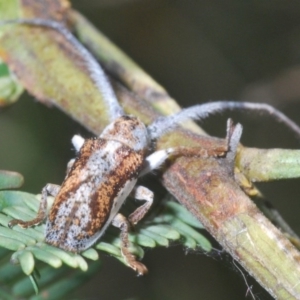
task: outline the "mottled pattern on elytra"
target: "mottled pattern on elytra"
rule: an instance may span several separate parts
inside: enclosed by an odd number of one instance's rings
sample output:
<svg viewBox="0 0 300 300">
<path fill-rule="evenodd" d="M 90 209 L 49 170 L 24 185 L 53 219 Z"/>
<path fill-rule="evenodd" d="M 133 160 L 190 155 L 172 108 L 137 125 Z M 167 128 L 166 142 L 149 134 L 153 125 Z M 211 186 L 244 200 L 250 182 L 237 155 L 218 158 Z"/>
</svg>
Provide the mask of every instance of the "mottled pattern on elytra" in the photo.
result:
<svg viewBox="0 0 300 300">
<path fill-rule="evenodd" d="M 49 217 L 47 221 L 46 238 L 46 242 L 64 249 L 75 252 L 81 251 L 87 248 L 91 245 L 100 237 L 115 215 L 135 184 L 144 160 L 144 151 L 136 152 L 127 146 L 117 141 L 98 138 L 85 141 L 74 164 L 62 185 L 60 190 L 51 209 Z"/>
</svg>

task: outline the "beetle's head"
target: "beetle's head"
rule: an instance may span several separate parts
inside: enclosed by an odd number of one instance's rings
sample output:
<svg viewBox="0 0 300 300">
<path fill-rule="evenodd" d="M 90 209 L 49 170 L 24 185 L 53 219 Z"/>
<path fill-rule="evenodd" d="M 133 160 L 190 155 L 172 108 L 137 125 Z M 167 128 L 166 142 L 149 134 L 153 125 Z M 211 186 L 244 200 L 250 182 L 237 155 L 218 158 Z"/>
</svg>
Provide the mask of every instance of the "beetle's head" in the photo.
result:
<svg viewBox="0 0 300 300">
<path fill-rule="evenodd" d="M 149 142 L 148 133 L 146 127 L 137 117 L 133 116 L 129 116 L 125 115 L 126 116 L 119 117 L 105 128 L 100 136 L 100 137 L 105 139 L 118 141 L 128 146 L 136 151 L 145 150 L 148 148 Z"/>
</svg>

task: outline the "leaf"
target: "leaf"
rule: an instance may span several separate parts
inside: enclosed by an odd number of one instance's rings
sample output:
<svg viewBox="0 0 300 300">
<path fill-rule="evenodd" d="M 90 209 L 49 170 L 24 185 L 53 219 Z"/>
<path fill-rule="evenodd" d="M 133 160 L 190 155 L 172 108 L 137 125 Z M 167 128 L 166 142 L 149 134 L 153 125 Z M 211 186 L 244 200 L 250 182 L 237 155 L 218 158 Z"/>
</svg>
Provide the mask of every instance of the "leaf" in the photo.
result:
<svg viewBox="0 0 300 300">
<path fill-rule="evenodd" d="M 0 107 L 5 107 L 10 105 L 16 102 L 21 94 L 22 94 L 24 89 L 23 88 L 19 83 L 16 78 L 10 71 L 6 64 L 0 59 Z"/>
<path fill-rule="evenodd" d="M 35 292 L 35 294 L 38 294 L 39 290 L 38 284 L 36 279 L 34 275 L 30 275 L 29 277 Z"/>
<path fill-rule="evenodd" d="M 16 231 L 12 231 L 11 229 L 3 227 L 0 227 L 0 237 L 10 236 L 10 238 L 14 239 L 20 242 L 30 246 L 36 244 L 36 240 L 31 237 L 30 236 L 25 234 L 25 235 L 21 233 Z"/>
<path fill-rule="evenodd" d="M 97 243 L 97 245 L 95 247 L 98 249 L 113 255 L 116 256 L 121 256 L 121 253 L 119 248 L 109 243 L 103 242 L 99 242 L 101 243 Z"/>
<path fill-rule="evenodd" d="M 173 201 L 169 201 L 166 205 L 172 212 L 172 214 L 176 215 L 178 219 L 180 219 L 187 224 L 188 224 L 193 227 L 199 228 L 200 229 L 204 229 L 204 227 L 200 221 L 195 218 L 188 210 L 184 209 L 182 209 L 182 205 L 179 204 Z M 172 198 L 170 195 L 169 200 L 175 200 L 173 196 Z"/>
<path fill-rule="evenodd" d="M 168 239 L 160 235 L 156 234 L 156 233 L 145 229 L 141 229 L 140 232 L 142 234 L 149 237 L 150 238 L 155 242 L 155 245 L 162 246 L 166 247 L 169 246 L 169 242 Z"/>
<path fill-rule="evenodd" d="M 33 272 L 35 264 L 34 259 L 32 252 L 28 251 L 21 251 L 15 253 L 15 260 L 16 258 L 19 262 L 23 271 L 26 275 L 30 275 Z"/>
<path fill-rule="evenodd" d="M 99 259 L 99 257 L 98 253 L 95 249 L 91 248 L 90 248 L 86 250 L 81 253 L 81 255 L 91 260 L 95 260 L 95 261 Z"/>
<path fill-rule="evenodd" d="M 9 237 L 1 236 L 0 239 L 0 247 L 4 247 L 5 248 L 13 251 L 17 251 L 21 249 L 25 249 L 26 245 L 23 243 L 17 240 L 13 239 Z"/>
<path fill-rule="evenodd" d="M 151 226 L 147 226 L 147 231 L 158 234 L 159 235 L 165 237 L 170 240 L 177 240 L 180 238 L 180 234 L 169 225 L 153 225 Z"/>
<path fill-rule="evenodd" d="M 0 211 L 1 211 L 6 208 L 11 207 L 15 207 L 20 206 L 26 208 L 26 204 L 32 202 L 32 201 L 38 203 L 38 201 L 36 201 L 36 196 L 25 192 L 15 191 L 0 191 Z"/>
<path fill-rule="evenodd" d="M 24 182 L 24 179 L 22 175 L 16 172 L 0 170 L 0 190 L 7 189 L 11 189 L 18 188 L 22 186 Z M 0 92 L 1 90 L 1 82 L 0 84 Z M 1 99 L 1 95 L 0 97 Z M 0 105 L 1 107 L 1 103 Z"/>
<path fill-rule="evenodd" d="M 64 263 L 73 268 L 78 268 L 79 266 L 78 259 L 77 261 L 77 256 L 71 253 L 69 253 L 63 250 L 53 246 L 42 243 L 40 246 L 41 249 L 54 255 L 58 257 Z"/>
</svg>

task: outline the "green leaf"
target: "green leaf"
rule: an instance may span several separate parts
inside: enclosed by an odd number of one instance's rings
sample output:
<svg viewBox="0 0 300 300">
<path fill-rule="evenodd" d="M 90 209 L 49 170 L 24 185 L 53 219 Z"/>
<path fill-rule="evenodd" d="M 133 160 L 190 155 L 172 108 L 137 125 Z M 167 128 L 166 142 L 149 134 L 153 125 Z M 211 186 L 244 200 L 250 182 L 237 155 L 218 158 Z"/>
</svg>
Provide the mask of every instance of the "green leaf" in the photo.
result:
<svg viewBox="0 0 300 300">
<path fill-rule="evenodd" d="M 25 248 L 26 246 L 25 244 L 19 241 L 8 237 L 2 236 L 0 236 L 0 247 L 3 247 L 10 250 L 17 251 Z"/>
<path fill-rule="evenodd" d="M 38 294 L 39 290 L 38 282 L 37 281 L 34 275 L 30 275 L 29 278 L 32 284 L 33 288 L 35 292 L 35 294 Z"/>
<path fill-rule="evenodd" d="M 62 261 L 58 256 L 54 255 L 48 251 L 45 251 L 37 247 L 31 246 L 32 247 L 27 247 L 26 250 L 31 251 L 34 256 L 38 259 L 46 263 L 55 268 L 59 268 L 62 264 Z"/>
<path fill-rule="evenodd" d="M 96 244 L 96 249 L 98 249 L 108 253 L 115 256 L 121 256 L 121 253 L 119 247 L 117 247 L 109 243 L 105 242 L 101 242 Z"/>
<path fill-rule="evenodd" d="M 77 257 L 76 255 L 69 252 L 67 252 L 59 248 L 48 245 L 44 243 L 41 243 L 40 248 L 46 252 L 53 254 L 53 255 L 58 257 L 63 262 L 69 266 L 73 268 L 77 268 L 79 266 L 78 262 Z"/>
<path fill-rule="evenodd" d="M 28 202 L 29 203 L 35 201 L 36 197 L 35 195 L 29 193 L 18 191 L 0 191 L 0 210 L 2 210 L 7 207 L 13 207 L 17 206 L 26 207 L 26 203 Z"/>
<path fill-rule="evenodd" d="M 80 255 L 76 255 L 76 260 L 77 258 L 78 265 L 81 270 L 85 272 L 86 271 L 88 270 L 88 265 L 85 259 Z"/>
<path fill-rule="evenodd" d="M 22 175 L 16 172 L 0 170 L 0 190 L 7 189 L 11 189 L 18 188 L 22 186 L 24 182 L 24 179 Z M 1 63 L 0 66 L 1 68 Z M 0 88 L 1 90 L 1 85 Z M 1 69 L 0 71 L 1 73 Z"/>
<path fill-rule="evenodd" d="M 205 237 L 194 229 L 189 226 L 180 220 L 178 219 L 172 221 L 172 226 L 178 230 L 184 237 L 186 240 L 193 239 L 197 245 L 189 247 L 194 249 L 197 246 L 201 247 L 204 251 L 211 251 L 212 247 L 210 243 Z"/>
<path fill-rule="evenodd" d="M 22 234 L 27 235 L 32 238 L 33 238 L 37 241 L 43 241 L 44 237 L 44 232 L 42 231 L 36 226 L 33 228 L 25 228 L 27 229 L 22 228 L 19 226 L 14 226 L 13 230 Z"/>
<path fill-rule="evenodd" d="M 29 275 L 33 272 L 35 264 L 34 257 L 31 251 L 20 251 L 13 254 L 12 259 L 17 259 L 19 262 L 23 271 L 26 275 Z"/>
<path fill-rule="evenodd" d="M 99 255 L 97 251 L 95 249 L 91 248 L 90 248 L 86 250 L 81 253 L 81 255 L 91 260 L 94 260 L 95 261 L 99 259 Z"/>
<path fill-rule="evenodd" d="M 153 246 L 157 245 L 166 247 L 169 246 L 169 242 L 168 239 L 162 236 L 148 230 L 144 229 L 140 229 L 140 233 L 145 236 L 147 236 L 152 239 L 151 240 L 155 241 L 155 245 Z"/>
<path fill-rule="evenodd" d="M 180 233 L 172 228 L 171 226 L 162 224 L 163 225 L 157 225 L 147 226 L 147 231 L 149 231 L 153 233 L 155 233 L 161 236 L 171 240 L 178 240 L 180 237 Z"/>
<path fill-rule="evenodd" d="M 26 221 L 33 219 L 36 215 L 36 213 L 25 206 L 15 206 L 11 207 L 7 207 L 3 209 L 3 212 L 12 217 L 15 219 L 20 219 Z"/>
<path fill-rule="evenodd" d="M 10 236 L 10 238 L 17 240 L 27 245 L 34 245 L 36 244 L 36 240 L 27 235 L 21 233 L 16 231 L 12 231 L 11 229 L 0 226 L 0 239 L 3 235 L 3 237 L 8 236 Z"/>
<path fill-rule="evenodd" d="M 10 71 L 6 64 L 2 62 L 1 58 L 0 61 L 0 107 L 4 107 L 12 104 L 16 102 L 24 90 L 22 86 L 18 81 L 16 77 Z"/>
<path fill-rule="evenodd" d="M 145 247 L 154 248 L 156 245 L 155 240 L 143 234 L 137 233 L 135 234 L 131 234 L 129 235 L 129 239 L 131 242 L 136 243 L 140 245 Z"/>
<path fill-rule="evenodd" d="M 184 209 L 184 207 L 178 203 L 173 201 L 169 201 L 166 203 L 166 207 L 168 207 L 173 214 L 177 216 L 177 218 L 181 219 L 184 223 L 188 224 L 193 227 L 199 228 L 200 229 L 204 229 L 204 227 L 201 222 L 196 219 L 188 210 Z M 174 198 L 170 197 L 169 200 L 175 200 Z"/>
</svg>

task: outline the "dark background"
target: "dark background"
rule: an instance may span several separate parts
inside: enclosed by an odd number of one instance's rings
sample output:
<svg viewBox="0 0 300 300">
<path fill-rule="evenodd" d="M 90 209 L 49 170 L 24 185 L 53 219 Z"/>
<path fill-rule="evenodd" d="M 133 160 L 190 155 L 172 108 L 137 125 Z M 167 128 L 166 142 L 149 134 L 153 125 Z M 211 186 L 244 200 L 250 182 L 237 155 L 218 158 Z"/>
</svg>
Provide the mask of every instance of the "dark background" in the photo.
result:
<svg viewBox="0 0 300 300">
<path fill-rule="evenodd" d="M 287 1 L 251 1 L 231 0 L 227 1 L 171 0 L 105 0 L 74 1 L 73 5 L 93 22 L 103 32 L 150 74 L 184 107 L 212 100 L 229 100 L 234 99 L 271 103 L 300 124 L 299 106 L 300 90 L 300 3 L 295 0 Z M 70 298 L 86 300 L 99 299 L 187 300 L 202 299 L 245 299 L 247 292 L 247 286 L 242 275 L 233 264 L 230 257 L 215 251 L 210 257 L 198 251 L 187 251 L 178 245 L 166 249 L 146 250 L 144 261 L 151 272 L 143 278 L 137 278 L 133 272 L 112 258 L 102 255 L 103 267 L 96 277 Z M 25 94 L 16 105 L 2 112 L 0 116 L 0 168 L 22 172 L 26 181 L 23 190 L 38 193 L 47 182 L 59 183 L 63 180 L 66 162 L 73 155 L 70 140 L 73 134 L 89 135 L 85 130 L 54 108 L 46 108 Z M 268 148 L 299 148 L 299 140 L 288 130 L 267 116 L 236 113 L 231 113 L 235 121 L 241 122 L 244 126 L 243 142 L 246 146 Z M 276 207 L 296 232 L 300 233 L 299 210 L 299 180 L 289 180 L 258 185 L 264 194 Z M 224 136 L 227 115 L 213 116 L 202 124 L 211 135 Z M 247 277 L 248 284 L 253 287 L 253 292 L 258 299 L 271 299 L 260 287 Z"/>
</svg>

